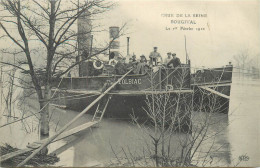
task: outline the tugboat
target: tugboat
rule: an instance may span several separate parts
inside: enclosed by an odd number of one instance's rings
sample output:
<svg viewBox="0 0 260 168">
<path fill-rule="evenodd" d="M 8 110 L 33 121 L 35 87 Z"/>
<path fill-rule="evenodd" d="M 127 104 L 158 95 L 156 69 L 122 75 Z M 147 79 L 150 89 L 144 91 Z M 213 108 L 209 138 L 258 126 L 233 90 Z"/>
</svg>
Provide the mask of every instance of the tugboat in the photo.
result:
<svg viewBox="0 0 260 168">
<path fill-rule="evenodd" d="M 181 97 L 186 100 L 180 102 L 180 117 L 184 118 L 183 123 L 190 123 L 190 114 L 186 117 L 185 108 L 185 104 L 188 104 L 193 94 L 199 102 L 201 96 L 205 93 L 201 92 L 202 88 L 208 92 L 213 93 L 221 97 L 217 102 L 226 104 L 225 93 L 227 98 L 230 93 L 230 84 L 228 89 L 226 86 L 231 83 L 232 73 L 232 66 L 214 69 L 206 69 L 198 71 L 194 74 L 191 74 L 190 60 L 187 60 L 187 63 L 174 68 L 169 68 L 161 64 L 146 64 L 143 70 L 136 72 L 138 63 L 125 63 L 123 60 L 123 64 L 126 68 L 125 72 L 119 72 L 116 68 L 118 60 L 121 63 L 123 58 L 119 53 L 119 41 L 114 40 L 109 49 L 108 60 L 104 61 L 98 58 L 92 58 L 79 64 L 78 76 L 70 76 L 63 77 L 53 83 L 53 90 L 58 90 L 56 96 L 52 101 L 52 103 L 61 107 L 72 109 L 77 111 L 82 110 L 90 104 L 110 86 L 123 77 L 121 81 L 94 106 L 90 109 L 89 113 L 93 114 L 95 119 L 99 114 L 101 119 L 104 116 L 123 119 L 124 118 L 129 119 L 131 114 L 140 118 L 147 118 L 147 114 L 143 108 L 151 95 L 161 95 L 165 94 L 170 95 L 171 99 L 176 99 L 176 97 Z M 93 49 L 89 41 L 85 41 L 84 37 L 80 37 L 83 39 L 79 41 L 79 48 L 91 53 Z M 119 33 L 119 27 L 109 27 L 110 39 L 115 39 Z M 127 38 L 127 56 L 129 59 L 129 38 Z M 88 23 L 87 27 L 83 27 L 82 30 L 88 30 Z M 124 75 L 128 70 L 132 71 Z M 206 98 L 203 102 L 207 104 Z M 93 39 L 89 37 L 85 39 Z M 225 101 L 221 98 L 225 97 Z"/>
<path fill-rule="evenodd" d="M 195 93 L 198 101 L 203 94 L 201 93 L 202 88 L 208 92 L 220 95 L 221 102 L 226 102 L 226 98 L 222 99 L 224 94 L 228 97 L 230 93 L 230 85 L 232 77 L 232 66 L 214 69 L 206 69 L 198 71 L 194 74 L 191 74 L 191 67 L 190 60 L 186 59 L 186 63 L 176 68 L 168 68 L 162 65 L 153 65 L 146 66 L 142 72 L 135 72 L 137 67 L 129 62 L 129 37 L 127 39 L 127 52 L 125 67 L 129 69 L 133 68 L 133 71 L 124 77 L 107 95 L 95 108 L 93 107 L 90 112 L 94 114 L 98 111 L 107 109 L 106 115 L 110 117 L 129 118 L 129 114 L 134 113 L 140 114 L 139 116 L 145 116 L 143 108 L 149 95 L 160 94 L 168 94 L 174 97 L 182 95 L 186 97 Z M 109 35 L 111 43 L 109 50 L 109 53 L 103 53 L 110 59 L 103 60 L 98 57 L 89 59 L 80 63 L 78 67 L 77 75 L 72 76 L 70 75 L 54 82 L 53 87 L 58 89 L 56 96 L 52 103 L 60 106 L 76 110 L 82 110 L 107 88 L 112 83 L 116 81 L 124 75 L 124 73 L 116 71 L 116 66 L 118 59 L 123 56 L 119 53 L 120 44 L 118 36 L 120 31 L 119 27 L 109 27 Z M 78 37 L 79 56 L 75 60 L 80 61 L 85 57 L 94 53 L 96 49 L 92 47 L 93 36 L 89 33 L 85 32 L 91 32 L 92 27 L 90 15 L 86 12 L 81 15 L 78 19 L 78 32 L 83 35 Z"/>
<path fill-rule="evenodd" d="M 138 62 L 134 63 L 122 63 L 128 68 L 125 73 L 133 67 L 133 71 L 126 76 L 113 90 L 108 93 L 106 98 L 105 98 L 99 103 L 106 108 L 106 116 L 116 118 L 129 118 L 129 114 L 135 113 L 135 115 L 141 116 L 145 116 L 143 108 L 148 95 L 156 94 L 169 94 L 172 96 L 176 96 L 176 94 L 190 94 L 194 91 L 191 89 L 190 64 L 183 64 L 177 68 L 167 68 L 162 65 L 152 65 L 145 64 L 143 71 L 136 72 L 136 66 Z M 64 77 L 53 84 L 54 89 L 58 87 L 58 91 L 52 103 L 64 107 L 75 110 L 82 110 L 89 104 L 110 85 L 115 82 L 125 74 L 123 73 L 117 73 L 116 65 L 119 58 L 118 50 L 117 50 L 111 45 L 109 56 L 113 55 L 109 61 L 103 61 L 96 59 L 91 59 L 79 65 L 81 72 L 78 77 Z M 119 27 L 110 27 L 111 36 L 115 36 L 119 31 Z M 89 112 L 94 114 L 101 105 L 98 105 Z"/>
<path fill-rule="evenodd" d="M 203 69 L 198 70 L 193 74 L 190 76 L 192 77 L 191 81 L 191 85 L 195 92 L 195 97 L 194 102 L 198 104 L 201 103 L 204 107 L 206 112 L 210 105 L 209 98 L 210 96 L 212 101 L 212 96 L 214 97 L 215 101 L 215 105 L 214 112 L 225 113 L 227 114 L 229 110 L 230 90 L 231 90 L 232 76 L 233 67 L 230 61 L 229 64 L 224 67 L 219 68 Z"/>
<path fill-rule="evenodd" d="M 231 64 L 222 68 L 205 69 L 197 70 L 193 75 L 191 72 L 190 59 L 187 64 L 183 64 L 176 68 L 167 68 L 162 65 L 145 66 L 145 69 L 142 73 L 138 72 L 136 73 L 132 72 L 125 77 L 113 90 L 109 92 L 107 97 L 103 99 L 100 104 L 103 110 L 107 110 L 106 116 L 117 118 L 129 118 L 129 114 L 134 113 L 142 117 L 145 116 L 143 108 L 147 99 L 147 95 L 158 94 L 169 94 L 173 96 L 180 94 L 186 95 L 195 93 L 194 103 L 200 104 L 201 100 L 206 107 L 208 103 L 206 94 L 211 94 L 215 95 L 220 108 L 215 111 L 228 113 L 229 99 L 230 91 L 232 80 L 232 73 L 233 67 Z M 91 59 L 80 64 L 79 67 L 79 77 L 64 77 L 58 81 L 54 82 L 53 86 L 59 88 L 58 93 L 52 103 L 63 107 L 75 110 L 82 110 L 96 98 L 110 84 L 118 80 L 124 73 L 118 73 L 115 66 L 119 58 L 119 42 L 115 41 L 111 46 L 109 55 L 110 59 L 107 61 L 102 61 L 99 59 Z M 110 37 L 111 39 L 118 35 L 119 31 L 119 27 L 110 27 Z M 136 69 L 136 64 L 124 63 L 125 67 Z M 100 107 L 98 105 L 89 112 L 94 114 Z M 128 46 L 127 48 L 129 48 L 129 38 L 127 38 Z M 81 47 L 84 43 L 80 45 Z"/>
</svg>

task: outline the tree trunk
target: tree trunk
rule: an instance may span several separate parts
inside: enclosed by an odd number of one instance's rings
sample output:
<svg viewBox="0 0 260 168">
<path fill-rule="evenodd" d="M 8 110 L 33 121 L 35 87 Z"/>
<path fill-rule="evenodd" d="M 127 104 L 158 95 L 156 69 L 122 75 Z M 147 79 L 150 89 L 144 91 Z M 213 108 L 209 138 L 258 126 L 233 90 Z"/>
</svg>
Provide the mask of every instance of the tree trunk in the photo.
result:
<svg viewBox="0 0 260 168">
<path fill-rule="evenodd" d="M 155 140 L 154 142 L 155 150 L 155 157 L 156 167 L 159 167 L 159 163 L 158 152 L 158 144 L 159 140 Z"/>
<path fill-rule="evenodd" d="M 45 139 L 49 137 L 49 101 L 51 97 L 51 90 L 49 85 L 46 85 L 45 87 L 44 94 L 44 98 L 43 100 L 39 100 L 40 105 L 40 109 L 42 109 L 40 117 L 40 140 Z M 48 151 L 47 147 L 46 147 L 42 149 L 40 153 L 43 154 L 47 154 L 48 152 Z"/>
<path fill-rule="evenodd" d="M 40 99 L 40 108 L 44 110 L 41 111 L 40 122 L 40 135 L 41 139 L 43 139 L 49 136 L 49 105 L 48 101 L 50 100 L 51 96 L 51 90 L 49 85 L 47 85 L 46 87 L 45 85 L 44 95 L 44 99 L 41 101 Z"/>
</svg>

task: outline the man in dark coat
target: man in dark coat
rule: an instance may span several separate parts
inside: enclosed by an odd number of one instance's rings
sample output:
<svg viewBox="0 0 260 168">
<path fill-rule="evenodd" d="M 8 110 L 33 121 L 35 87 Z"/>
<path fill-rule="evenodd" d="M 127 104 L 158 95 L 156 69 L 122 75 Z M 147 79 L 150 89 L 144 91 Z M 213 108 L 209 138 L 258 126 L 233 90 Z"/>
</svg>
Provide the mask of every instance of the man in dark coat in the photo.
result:
<svg viewBox="0 0 260 168">
<path fill-rule="evenodd" d="M 143 55 L 141 55 L 140 58 L 140 62 L 138 62 L 136 68 L 133 69 L 133 72 L 136 74 L 144 74 L 145 72 L 145 65 L 147 65 L 147 60 L 145 56 Z"/>
<path fill-rule="evenodd" d="M 120 57 L 117 58 L 118 61 L 116 65 L 115 66 L 115 70 L 117 75 L 124 75 L 128 70 L 127 71 L 127 66 L 123 63 L 123 59 Z"/>
<path fill-rule="evenodd" d="M 167 67 L 170 68 L 170 65 L 173 65 L 171 66 L 175 68 L 181 65 L 180 59 L 177 57 L 175 53 L 172 54 L 173 58 L 167 63 Z"/>
</svg>

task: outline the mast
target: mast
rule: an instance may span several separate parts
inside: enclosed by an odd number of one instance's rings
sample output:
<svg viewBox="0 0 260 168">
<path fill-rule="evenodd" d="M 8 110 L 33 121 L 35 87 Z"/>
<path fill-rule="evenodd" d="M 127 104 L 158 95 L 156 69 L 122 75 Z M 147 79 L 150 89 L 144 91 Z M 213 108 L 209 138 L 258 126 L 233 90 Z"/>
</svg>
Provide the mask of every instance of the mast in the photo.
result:
<svg viewBox="0 0 260 168">
<path fill-rule="evenodd" d="M 129 55 L 129 43 L 130 37 L 127 37 L 127 55 Z"/>
<path fill-rule="evenodd" d="M 187 51 L 186 42 L 186 35 L 184 35 L 185 39 L 185 47 L 186 59 L 186 64 L 188 64 L 188 60 L 189 60 Z"/>
</svg>

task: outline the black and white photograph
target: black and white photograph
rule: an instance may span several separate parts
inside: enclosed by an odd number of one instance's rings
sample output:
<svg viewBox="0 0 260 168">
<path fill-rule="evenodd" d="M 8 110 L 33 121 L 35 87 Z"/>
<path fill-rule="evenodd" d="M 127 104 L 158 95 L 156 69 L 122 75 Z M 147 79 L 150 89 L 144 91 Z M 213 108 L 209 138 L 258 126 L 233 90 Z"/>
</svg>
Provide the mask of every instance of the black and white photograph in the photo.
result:
<svg viewBox="0 0 260 168">
<path fill-rule="evenodd" d="M 178 167 L 260 167 L 260 26 L 260 0 L 245 1 L 225 0 L 58 0 L 0 0 L 0 98 L 0 167 Z"/>
</svg>

